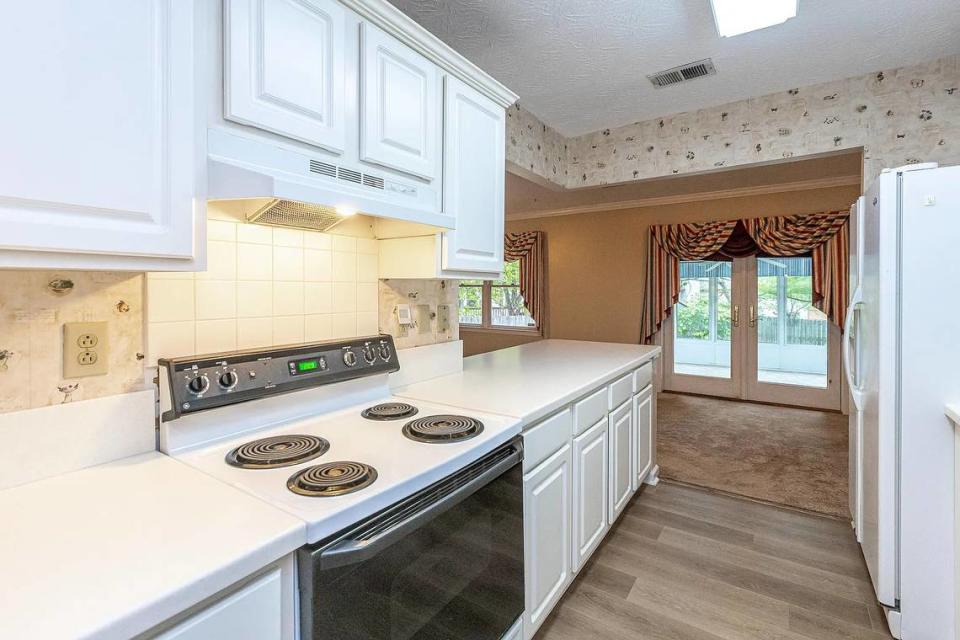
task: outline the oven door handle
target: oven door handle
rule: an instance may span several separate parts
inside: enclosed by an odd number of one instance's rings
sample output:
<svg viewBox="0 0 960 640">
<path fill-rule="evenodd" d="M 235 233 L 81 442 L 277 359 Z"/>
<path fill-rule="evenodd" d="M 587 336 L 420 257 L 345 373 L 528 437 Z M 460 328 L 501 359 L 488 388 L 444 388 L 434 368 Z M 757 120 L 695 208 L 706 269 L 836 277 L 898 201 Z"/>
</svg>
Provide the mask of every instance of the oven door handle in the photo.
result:
<svg viewBox="0 0 960 640">
<path fill-rule="evenodd" d="M 411 499 L 413 504 L 420 500 L 425 500 L 410 516 L 392 524 L 384 530 L 369 538 L 360 538 L 364 531 L 376 526 L 377 522 L 370 523 L 355 534 L 334 543 L 322 551 L 319 556 L 319 564 L 321 570 L 354 564 L 368 560 L 423 525 L 461 502 L 522 461 L 522 446 L 516 443 L 511 454 L 477 476 L 458 486 L 460 480 L 455 477 L 446 483 L 431 487 L 428 491 L 432 496 Z M 390 520 L 390 513 L 384 520 Z"/>
</svg>

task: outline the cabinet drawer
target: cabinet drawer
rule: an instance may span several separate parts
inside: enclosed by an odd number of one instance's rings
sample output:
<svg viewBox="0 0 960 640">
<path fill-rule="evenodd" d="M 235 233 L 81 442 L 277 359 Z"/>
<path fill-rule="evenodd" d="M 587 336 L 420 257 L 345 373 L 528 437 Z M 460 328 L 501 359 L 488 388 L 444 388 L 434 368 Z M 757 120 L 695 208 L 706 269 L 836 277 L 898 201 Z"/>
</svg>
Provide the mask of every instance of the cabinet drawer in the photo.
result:
<svg viewBox="0 0 960 640">
<path fill-rule="evenodd" d="M 608 409 L 612 411 L 621 405 L 632 396 L 632 374 L 627 374 L 611 383 L 609 387 L 609 402 Z"/>
<path fill-rule="evenodd" d="M 652 362 L 648 362 L 637 369 L 633 373 L 633 393 L 638 393 L 651 384 L 652 378 Z"/>
<path fill-rule="evenodd" d="M 573 420 L 572 412 L 569 408 L 539 423 L 523 434 L 524 448 L 523 472 L 534 468 L 557 451 L 570 440 Z"/>
<path fill-rule="evenodd" d="M 607 403 L 607 387 L 603 387 L 575 404 L 574 410 L 575 416 L 575 434 L 578 435 L 595 424 L 604 417 L 608 410 Z"/>
</svg>

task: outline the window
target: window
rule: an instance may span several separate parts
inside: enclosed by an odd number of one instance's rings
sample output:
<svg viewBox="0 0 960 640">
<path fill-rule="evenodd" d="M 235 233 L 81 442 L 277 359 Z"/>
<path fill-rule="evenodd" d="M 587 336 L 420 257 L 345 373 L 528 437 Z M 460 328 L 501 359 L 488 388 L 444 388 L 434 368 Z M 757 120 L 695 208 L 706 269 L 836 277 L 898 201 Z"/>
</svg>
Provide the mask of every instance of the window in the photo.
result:
<svg viewBox="0 0 960 640">
<path fill-rule="evenodd" d="M 459 323 L 466 328 L 473 327 L 492 329 L 537 330 L 536 324 L 526 309 L 519 287 L 519 262 L 509 262 L 505 264 L 503 279 L 494 281 L 472 280 L 462 280 L 459 284 Z"/>
</svg>

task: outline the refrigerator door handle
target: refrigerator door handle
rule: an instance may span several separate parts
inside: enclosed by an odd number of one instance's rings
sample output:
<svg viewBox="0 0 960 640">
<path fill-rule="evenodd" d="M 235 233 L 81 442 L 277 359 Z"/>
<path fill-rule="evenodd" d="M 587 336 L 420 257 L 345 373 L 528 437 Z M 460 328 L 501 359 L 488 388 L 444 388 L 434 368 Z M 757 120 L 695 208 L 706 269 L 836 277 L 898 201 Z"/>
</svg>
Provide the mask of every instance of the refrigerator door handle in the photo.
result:
<svg viewBox="0 0 960 640">
<path fill-rule="evenodd" d="M 862 290 L 859 286 L 854 292 L 851 298 L 844 324 L 842 358 L 844 371 L 849 389 L 855 406 L 857 410 L 862 410 L 864 405 L 863 392 L 859 387 L 853 377 L 852 364 L 854 355 L 852 352 L 853 345 L 850 339 L 856 309 L 863 304 Z"/>
</svg>

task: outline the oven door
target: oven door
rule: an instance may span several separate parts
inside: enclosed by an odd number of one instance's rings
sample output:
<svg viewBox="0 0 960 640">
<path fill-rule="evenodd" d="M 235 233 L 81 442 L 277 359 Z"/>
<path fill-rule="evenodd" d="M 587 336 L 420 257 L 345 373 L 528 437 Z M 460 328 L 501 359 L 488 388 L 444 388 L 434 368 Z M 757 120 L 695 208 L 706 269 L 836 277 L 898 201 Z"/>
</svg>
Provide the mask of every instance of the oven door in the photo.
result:
<svg viewBox="0 0 960 640">
<path fill-rule="evenodd" d="M 334 541 L 303 549 L 297 554 L 300 573 L 301 639 L 306 640 L 499 640 L 524 611 L 523 549 L 522 444 L 518 438 L 421 492 L 389 508 Z"/>
</svg>

